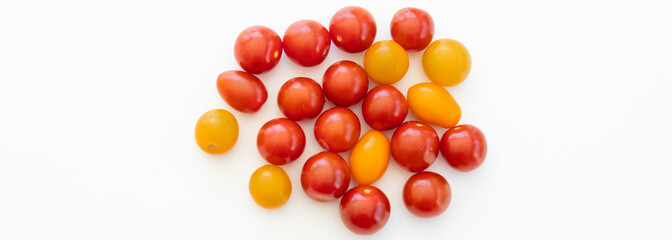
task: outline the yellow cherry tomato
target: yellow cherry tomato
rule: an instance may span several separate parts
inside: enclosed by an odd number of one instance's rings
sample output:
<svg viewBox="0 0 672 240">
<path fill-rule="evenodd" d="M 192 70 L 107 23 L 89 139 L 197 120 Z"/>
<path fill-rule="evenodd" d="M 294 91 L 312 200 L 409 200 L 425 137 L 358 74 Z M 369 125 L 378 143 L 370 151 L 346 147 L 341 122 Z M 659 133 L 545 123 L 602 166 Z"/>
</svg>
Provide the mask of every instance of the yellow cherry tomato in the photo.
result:
<svg viewBox="0 0 672 240">
<path fill-rule="evenodd" d="M 422 61 L 423 69 L 428 78 L 435 83 L 444 86 L 454 86 L 464 81 L 470 73 L 471 65 L 471 58 L 470 54 L 464 45 L 457 41 L 452 39 L 439 39 L 430 44 L 423 53 Z"/>
<path fill-rule="evenodd" d="M 351 151 L 349 161 L 352 176 L 358 185 L 370 185 L 378 181 L 385 173 L 389 163 L 390 147 L 390 143 L 386 136 L 378 131 L 372 130 L 364 134 Z"/>
<path fill-rule="evenodd" d="M 454 127 L 459 121 L 461 117 L 461 109 L 453 97 L 446 89 L 439 85 L 434 83 L 425 82 L 417 84 L 409 88 L 407 95 L 409 106 L 412 113 L 422 121 L 442 127 L 447 128 Z"/>
<path fill-rule="evenodd" d="M 207 153 L 214 154 L 221 154 L 226 152 L 234 146 L 237 140 L 239 132 L 239 127 L 236 119 L 229 111 L 222 109 L 213 109 L 203 114 L 198 120 L 195 129 L 195 138 L 198 145 L 201 149 Z"/>
<path fill-rule="evenodd" d="M 292 188 L 289 177 L 283 169 L 274 165 L 268 164 L 257 169 L 250 178 L 249 185 L 249 191 L 254 201 L 260 206 L 264 208 L 271 209 L 277 208 L 285 204 L 288 200 L 291 194 Z"/>
<path fill-rule="evenodd" d="M 409 58 L 404 48 L 394 41 L 388 40 L 383 40 L 375 43 L 369 47 L 364 56 L 364 67 L 369 77 L 375 82 L 381 84 L 390 84 L 395 83 L 402 79 L 409 67 Z"/>
</svg>

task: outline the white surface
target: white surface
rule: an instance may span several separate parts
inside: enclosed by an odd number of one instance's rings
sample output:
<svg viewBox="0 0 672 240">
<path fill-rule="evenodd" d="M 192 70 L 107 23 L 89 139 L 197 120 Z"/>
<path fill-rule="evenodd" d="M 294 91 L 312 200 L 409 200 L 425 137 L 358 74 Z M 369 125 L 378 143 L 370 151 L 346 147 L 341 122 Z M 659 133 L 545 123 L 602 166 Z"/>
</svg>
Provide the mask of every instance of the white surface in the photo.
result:
<svg viewBox="0 0 672 240">
<path fill-rule="evenodd" d="M 312 134 L 314 120 L 301 122 L 309 142 L 302 158 L 284 167 L 293 182 L 293 193 L 288 203 L 277 211 L 257 207 L 246 190 L 250 174 L 265 163 L 256 153 L 256 133 L 263 123 L 280 115 L 275 99 L 280 85 L 293 76 L 307 76 L 320 81 L 323 71 L 336 60 L 351 59 L 361 64 L 363 54 L 346 54 L 334 47 L 322 65 L 310 68 L 298 67 L 285 56 L 274 70 L 260 76 L 269 91 L 269 99 L 258 114 L 235 113 L 242 129 L 235 149 L 217 157 L 200 152 L 193 139 L 193 127 L 200 114 L 212 108 L 232 109 L 217 94 L 214 81 L 220 72 L 238 68 L 231 51 L 237 34 L 246 27 L 258 24 L 269 26 L 281 34 L 296 19 L 314 19 L 326 25 L 334 12 L 354 1 L 267 1 L 72 1 L 18 1 L 4 2 L 0 8 L 0 239 L 295 239 L 393 239 L 556 239 L 579 238 L 672 239 L 672 182 L 671 165 L 672 41 L 670 1 L 469 1 L 395 1 L 385 4 L 371 2 L 359 3 L 373 13 L 378 25 L 376 40 L 389 39 L 389 21 L 396 10 L 411 5 L 428 10 L 436 23 L 436 38 L 454 38 L 465 44 L 473 55 L 473 72 L 463 84 L 449 89 L 463 109 L 462 123 L 471 123 L 483 129 L 490 147 L 485 164 L 475 172 L 463 175 L 449 168 L 441 156 L 429 169 L 445 176 L 453 188 L 453 201 L 445 214 L 433 219 L 417 219 L 406 210 L 401 199 L 401 188 L 411 174 L 403 171 L 392 161 L 384 178 L 377 184 L 391 200 L 392 212 L 387 226 L 373 237 L 359 237 L 349 232 L 338 217 L 338 203 L 316 203 L 303 194 L 299 180 L 300 168 L 307 158 L 320 150 Z M 412 53 L 409 73 L 396 85 L 404 93 L 411 84 L 427 80 L 421 71 L 420 53 Z M 359 105 L 351 108 L 361 115 Z"/>
</svg>

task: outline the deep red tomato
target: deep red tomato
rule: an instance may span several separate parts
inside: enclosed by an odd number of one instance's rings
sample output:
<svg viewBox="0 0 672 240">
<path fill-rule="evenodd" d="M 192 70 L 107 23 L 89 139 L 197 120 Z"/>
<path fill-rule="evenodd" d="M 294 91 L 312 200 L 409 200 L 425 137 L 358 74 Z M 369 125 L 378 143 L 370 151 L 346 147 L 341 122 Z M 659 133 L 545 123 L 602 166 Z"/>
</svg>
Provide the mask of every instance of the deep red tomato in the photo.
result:
<svg viewBox="0 0 672 240">
<path fill-rule="evenodd" d="M 239 111 L 248 113 L 255 112 L 264 104 L 267 99 L 267 91 L 263 83 L 255 76 L 246 72 L 231 70 L 220 74 L 217 79 L 217 89 L 221 97 L 233 108 Z"/>
<path fill-rule="evenodd" d="M 369 83 L 366 71 L 361 66 L 351 61 L 345 60 L 334 63 L 326 70 L 323 76 L 323 82 L 324 92 L 327 99 L 336 105 L 342 107 L 346 107 L 357 103 L 363 99 L 367 92 Z"/>
<path fill-rule="evenodd" d="M 409 211 L 416 216 L 426 218 L 437 216 L 444 212 L 448 207 L 450 203 L 452 195 L 450 186 L 444 177 L 434 172 L 418 172 L 408 179 L 404 187 L 403 194 L 404 203 Z"/>
<path fill-rule="evenodd" d="M 349 150 L 356 144 L 360 136 L 361 128 L 359 120 L 355 114 L 347 108 L 339 107 L 334 107 L 323 112 L 317 119 L 315 123 L 314 132 L 317 142 L 326 150 L 334 152 L 343 152 Z"/>
<path fill-rule="evenodd" d="M 277 65 L 282 55 L 282 42 L 277 33 L 268 27 L 260 26 L 252 26 L 242 31 L 238 36 L 235 42 L 234 49 L 234 54 L 237 61 L 242 68 L 246 71 L 253 74 L 258 74 L 270 70 Z"/>
<path fill-rule="evenodd" d="M 404 121 L 408 113 L 408 103 L 402 93 L 394 87 L 390 85 L 379 85 L 369 91 L 363 101 L 362 108 L 363 117 L 366 123 L 374 129 L 380 131 L 384 131 L 392 129 L 398 126 Z"/>
<path fill-rule="evenodd" d="M 418 51 L 422 50 L 430 44 L 434 34 L 434 23 L 432 17 L 426 11 L 416 8 L 409 7 L 400 10 L 394 15 L 391 24 L 391 33 L 393 40 L 401 45 L 404 49 Z"/>
<path fill-rule="evenodd" d="M 430 126 L 424 123 L 415 121 L 409 121 L 399 126 L 395 131 L 391 139 L 391 153 L 395 161 L 404 169 L 411 172 L 418 172 L 424 170 L 434 163 L 439 153 L 439 139 L 435 130 Z"/>
<path fill-rule="evenodd" d="M 322 89 L 318 83 L 312 79 L 305 77 L 296 77 L 284 83 L 280 89 L 277 99 L 277 103 L 280 110 L 286 117 L 297 122 L 304 119 L 311 119 L 317 117 L 321 112 L 325 102 L 325 98 Z"/>
<path fill-rule="evenodd" d="M 372 15 L 368 11 L 361 7 L 357 6 L 350 6 L 341 9 L 335 13 L 330 22 L 329 30 L 331 38 L 336 46 L 347 52 L 354 53 L 364 51 L 373 43 L 377 29 L 375 21 Z"/>
<path fill-rule="evenodd" d="M 349 167 L 345 160 L 339 155 L 333 152 L 323 151 L 309 158 L 304 165 L 301 174 L 301 183 L 304 191 L 308 196 L 314 200 L 322 202 L 326 202 L 335 200 L 343 196 L 347 190 L 350 182 L 350 172 Z"/>
<path fill-rule="evenodd" d="M 331 41 L 328 30 L 323 26 L 317 22 L 312 20 L 300 20 L 289 26 L 284 35 L 283 40 L 283 47 L 287 56 L 296 63 L 307 67 L 316 65 L 322 62 L 326 57 L 330 49 Z"/>
<path fill-rule="evenodd" d="M 294 161 L 301 155 L 305 147 L 305 136 L 303 131 L 297 123 L 291 120 L 284 118 L 278 118 L 269 121 L 263 125 L 259 131 L 257 138 L 257 147 L 261 156 L 270 163 L 276 165 L 283 165 Z"/>
<path fill-rule="evenodd" d="M 484 135 L 481 130 L 472 125 L 466 124 L 464 125 L 459 125 L 446 131 L 442 137 L 441 142 L 441 151 L 442 155 L 446 160 L 450 166 L 459 171 L 468 172 L 478 168 L 485 160 L 487 153 L 487 143 Z"/>
<path fill-rule="evenodd" d="M 369 235 L 377 232 L 384 227 L 389 218 L 391 209 L 389 201 L 385 194 L 379 189 L 373 186 L 358 186 L 349 190 L 342 198 L 340 204 L 340 213 L 341 219 L 347 228 L 354 233 L 364 235 Z"/>
</svg>

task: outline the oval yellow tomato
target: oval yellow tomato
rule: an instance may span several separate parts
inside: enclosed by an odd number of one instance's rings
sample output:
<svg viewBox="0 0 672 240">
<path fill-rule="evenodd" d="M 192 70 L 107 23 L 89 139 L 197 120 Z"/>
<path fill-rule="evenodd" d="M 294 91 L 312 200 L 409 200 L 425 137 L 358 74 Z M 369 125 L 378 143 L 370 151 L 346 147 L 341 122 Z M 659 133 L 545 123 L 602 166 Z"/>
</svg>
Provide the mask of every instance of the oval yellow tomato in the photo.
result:
<svg viewBox="0 0 672 240">
<path fill-rule="evenodd" d="M 439 85 L 434 83 L 425 82 L 417 84 L 409 88 L 407 95 L 409 106 L 412 113 L 422 121 L 442 127 L 447 128 L 454 127 L 459 121 L 461 117 L 461 109 L 453 97 L 446 89 Z"/>
<path fill-rule="evenodd" d="M 260 206 L 264 208 L 271 209 L 277 208 L 285 204 L 288 200 L 291 194 L 292 188 L 289 177 L 283 169 L 274 165 L 268 164 L 257 169 L 250 178 L 249 185 L 249 191 L 254 201 Z"/>
<path fill-rule="evenodd" d="M 385 173 L 389 163 L 390 147 L 390 143 L 386 136 L 380 132 L 372 130 L 364 134 L 362 137 L 351 151 L 349 159 L 349 163 L 352 175 L 357 184 L 362 185 L 370 185 L 378 181 Z"/>
<path fill-rule="evenodd" d="M 395 83 L 402 79 L 409 67 L 409 58 L 404 48 L 394 41 L 388 40 L 383 40 L 375 43 L 366 51 L 364 58 L 364 67 L 369 77 L 375 82 L 381 84 L 390 84 Z"/>
<path fill-rule="evenodd" d="M 207 153 L 214 154 L 221 154 L 226 152 L 234 146 L 237 140 L 239 132 L 239 127 L 236 119 L 229 111 L 222 109 L 213 109 L 203 114 L 198 120 L 195 129 L 195 138 L 198 145 L 201 149 Z"/>
<path fill-rule="evenodd" d="M 457 41 L 452 39 L 439 39 L 430 44 L 423 53 L 422 61 L 423 69 L 428 78 L 435 83 L 444 86 L 454 86 L 464 81 L 470 73 L 471 65 L 471 58 L 470 54 L 464 45 Z"/>
</svg>

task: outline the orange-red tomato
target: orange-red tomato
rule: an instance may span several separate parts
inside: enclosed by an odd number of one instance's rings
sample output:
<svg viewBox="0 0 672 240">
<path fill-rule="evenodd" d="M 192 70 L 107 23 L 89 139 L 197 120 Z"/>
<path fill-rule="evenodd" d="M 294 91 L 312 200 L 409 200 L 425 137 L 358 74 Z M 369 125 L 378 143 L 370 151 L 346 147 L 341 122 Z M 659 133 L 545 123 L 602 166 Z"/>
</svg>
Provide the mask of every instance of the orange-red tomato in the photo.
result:
<svg viewBox="0 0 672 240">
<path fill-rule="evenodd" d="M 311 199 L 322 202 L 326 202 L 335 200 L 343 196 L 347 190 L 350 182 L 350 173 L 348 165 L 340 155 L 332 152 L 325 151 L 317 154 L 309 158 L 303 166 L 301 174 L 301 183 L 304 191 Z"/>
<path fill-rule="evenodd" d="M 400 167 L 411 172 L 418 172 L 427 169 L 430 165 L 434 163 L 439 153 L 439 138 L 435 130 L 430 126 L 421 122 L 414 121 L 410 121 L 403 124 L 396 129 L 391 139 L 391 152 L 393 157 Z"/>
<path fill-rule="evenodd" d="M 364 235 L 369 235 L 377 232 L 382 229 L 389 219 L 391 209 L 389 201 L 385 194 L 379 189 L 373 186 L 358 186 L 349 190 L 342 198 L 340 204 L 340 213 L 341 219 L 345 226 L 353 233 Z"/>
<path fill-rule="evenodd" d="M 386 136 L 380 132 L 372 130 L 363 135 L 361 139 L 357 143 L 352 150 L 349 157 L 349 164 L 352 175 L 356 183 L 360 185 L 371 185 L 378 181 L 384 174 L 388 168 L 390 152 L 390 143 Z"/>
<path fill-rule="evenodd" d="M 257 74 L 265 72 L 276 66 L 280 59 L 282 54 L 282 42 L 277 33 L 268 27 L 260 26 L 252 26 L 242 31 L 238 36 L 235 42 L 234 49 L 234 54 L 237 61 L 242 68 L 246 71 L 253 74 Z"/>
<path fill-rule="evenodd" d="M 326 57 L 330 49 L 331 41 L 328 30 L 318 22 L 311 20 L 300 20 L 289 26 L 284 35 L 283 40 L 283 46 L 286 54 L 290 59 L 296 63 L 307 67 L 316 65 L 322 62 Z"/>
<path fill-rule="evenodd" d="M 248 186 L 250 194 L 254 201 L 260 206 L 264 208 L 271 209 L 277 208 L 285 204 L 288 200 L 291 194 L 292 190 L 290 179 L 284 170 L 277 166 L 268 164 L 259 168 L 251 175 Z"/>
<path fill-rule="evenodd" d="M 195 138 L 198 145 L 204 152 L 212 154 L 221 154 L 226 152 L 234 146 L 237 140 L 239 131 L 237 120 L 229 111 L 222 109 L 213 109 L 203 114 L 198 120 L 195 129 Z"/>
<path fill-rule="evenodd" d="M 417 84 L 408 89 L 407 98 L 408 96 L 408 102 L 411 112 L 419 119 L 424 122 L 440 126 L 440 127 L 449 128 L 455 126 L 459 121 L 461 117 L 461 109 L 455 100 L 449 92 L 438 84 L 426 82 Z"/>
<path fill-rule="evenodd" d="M 427 218 L 437 216 L 444 212 L 448 207 L 450 203 L 452 195 L 450 186 L 446 180 L 439 174 L 432 172 L 418 172 L 408 179 L 404 187 L 403 194 L 403 200 L 408 210 L 413 214 L 419 217 Z"/>
<path fill-rule="evenodd" d="M 270 163 L 276 165 L 283 165 L 294 161 L 301 155 L 305 147 L 305 136 L 303 131 L 297 123 L 291 120 L 284 118 L 276 118 L 264 124 L 259 131 L 257 138 L 257 147 L 261 156 Z"/>
<path fill-rule="evenodd" d="M 341 107 L 334 107 L 323 112 L 317 119 L 315 123 L 314 130 L 315 137 L 320 146 L 329 151 L 336 152 L 343 152 L 349 150 L 356 144 L 358 139 L 359 139 L 361 128 L 359 120 L 355 114 L 349 109 Z"/>
<path fill-rule="evenodd" d="M 442 137 L 441 142 L 441 152 L 444 157 L 450 166 L 459 171 L 464 172 L 472 171 L 482 165 L 487 155 L 487 143 L 484 135 L 481 130 L 472 125 L 466 124 L 464 125 L 459 125 L 446 131 Z"/>
<path fill-rule="evenodd" d="M 373 43 L 377 29 L 375 21 L 372 15 L 368 11 L 361 7 L 355 6 L 350 6 L 341 9 L 335 13 L 330 22 L 329 30 L 331 38 L 336 46 L 347 52 L 354 53 L 364 51 Z"/>
<path fill-rule="evenodd" d="M 402 93 L 393 86 L 389 85 L 379 85 L 369 91 L 363 101 L 362 108 L 363 117 L 366 123 L 374 129 L 380 131 L 384 131 L 392 129 L 400 125 L 407 116 L 409 107 L 407 102 Z"/>
<path fill-rule="evenodd" d="M 325 98 L 322 89 L 318 83 L 312 79 L 305 77 L 296 77 L 284 83 L 280 89 L 277 99 L 277 103 L 280 110 L 286 117 L 292 120 L 297 121 L 314 118 L 320 114 L 325 102 Z"/>
<path fill-rule="evenodd" d="M 332 64 L 325 72 L 323 76 L 323 83 L 324 93 L 327 99 L 335 104 L 336 106 L 345 107 L 355 104 L 362 100 L 366 94 L 369 84 L 368 77 L 365 70 L 360 66 L 352 61 L 344 60 Z"/>
<path fill-rule="evenodd" d="M 432 17 L 426 11 L 416 8 L 409 7 L 400 10 L 394 15 L 391 24 L 391 33 L 393 40 L 401 45 L 404 49 L 409 50 L 418 51 L 422 50 L 430 44 L 434 34 L 434 23 Z"/>
<path fill-rule="evenodd" d="M 364 68 L 371 80 L 379 84 L 392 84 L 397 82 L 402 79 L 408 70 L 409 66 L 409 58 L 405 50 L 396 42 L 389 40 L 383 40 L 375 43 L 367 50 L 364 56 Z"/>
<path fill-rule="evenodd" d="M 465 80 L 469 74 L 471 69 L 471 58 L 470 54 L 464 45 L 457 41 L 452 39 L 439 39 L 430 44 L 423 53 L 422 62 L 423 69 L 427 77 L 433 82 L 443 86 L 453 86 L 457 85 Z"/>
<path fill-rule="evenodd" d="M 249 113 L 258 111 L 267 99 L 267 92 L 263 83 L 255 76 L 246 72 L 231 70 L 220 74 L 217 79 L 217 89 L 221 97 L 233 108 L 241 112 Z"/>
</svg>

